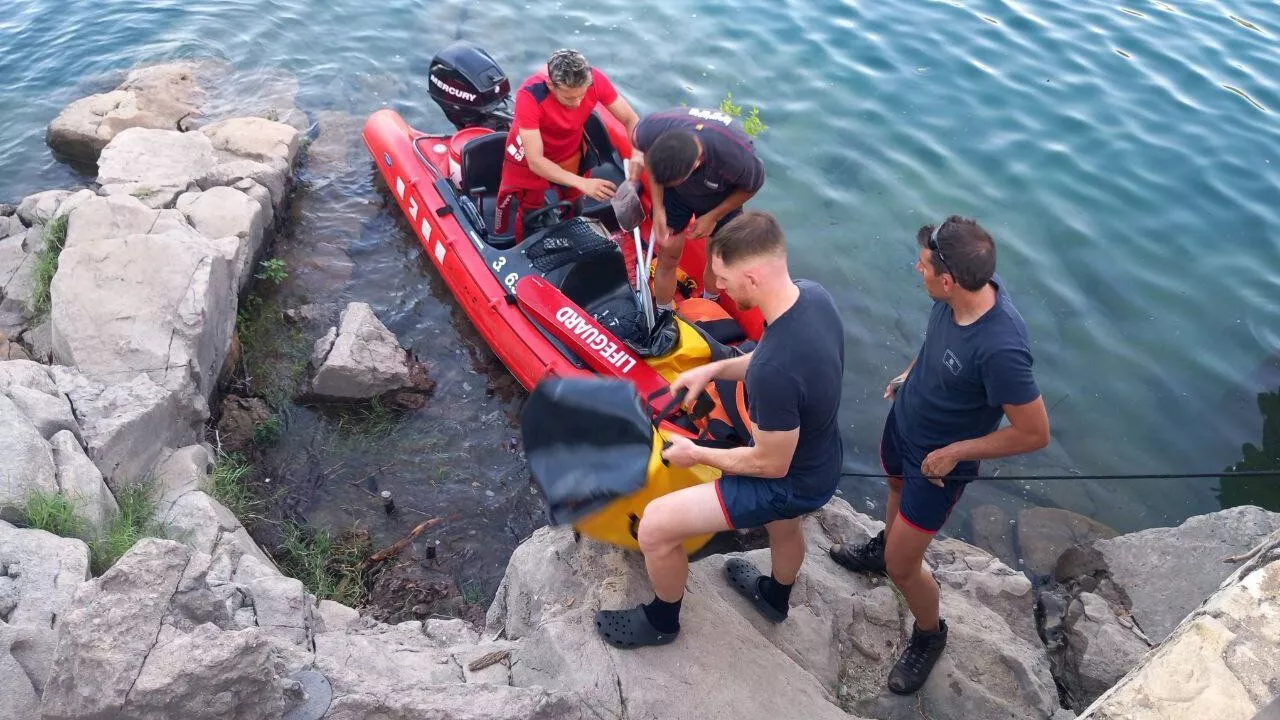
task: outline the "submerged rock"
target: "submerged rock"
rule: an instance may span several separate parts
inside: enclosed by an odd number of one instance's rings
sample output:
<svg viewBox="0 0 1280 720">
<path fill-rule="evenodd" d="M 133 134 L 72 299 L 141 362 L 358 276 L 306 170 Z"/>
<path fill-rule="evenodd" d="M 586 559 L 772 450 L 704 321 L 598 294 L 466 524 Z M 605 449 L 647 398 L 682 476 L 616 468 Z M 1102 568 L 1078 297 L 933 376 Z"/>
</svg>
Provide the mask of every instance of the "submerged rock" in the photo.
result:
<svg viewBox="0 0 1280 720">
<path fill-rule="evenodd" d="M 228 395 L 223 398 L 217 430 L 222 450 L 229 453 L 246 451 L 251 447 L 255 431 L 258 427 L 272 418 L 273 414 L 266 402 L 259 398 L 245 398 L 234 395 Z"/>
<path fill-rule="evenodd" d="M 1018 516 L 1017 532 L 1018 546 L 1026 571 L 1037 577 L 1053 573 L 1058 559 L 1069 547 L 1088 543 L 1098 539 L 1116 537 L 1116 531 L 1092 519 L 1071 511 L 1057 508 L 1033 507 L 1022 510 Z"/>
</svg>

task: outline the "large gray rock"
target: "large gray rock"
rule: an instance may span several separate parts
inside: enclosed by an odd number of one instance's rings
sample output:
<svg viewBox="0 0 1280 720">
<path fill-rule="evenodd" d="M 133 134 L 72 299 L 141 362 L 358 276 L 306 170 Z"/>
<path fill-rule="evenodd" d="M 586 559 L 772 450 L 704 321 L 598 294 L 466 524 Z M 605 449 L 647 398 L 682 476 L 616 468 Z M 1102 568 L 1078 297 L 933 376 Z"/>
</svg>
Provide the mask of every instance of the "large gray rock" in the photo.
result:
<svg viewBox="0 0 1280 720">
<path fill-rule="evenodd" d="M 681 717 L 847 717 L 846 712 L 877 718 L 1051 717 L 1058 707 L 1047 658 L 1031 626 L 1032 600 L 1030 582 L 979 549 L 954 541 L 942 543 L 928 555 L 942 586 L 942 610 L 952 629 L 949 647 L 922 692 L 911 699 L 891 695 L 884 683 L 908 636 L 911 618 L 886 579 L 853 575 L 831 562 L 825 551 L 834 541 L 859 542 L 877 531 L 880 525 L 837 499 L 804 523 L 809 555 L 793 592 L 790 618 L 778 626 L 765 620 L 729 587 L 723 577 L 724 556 L 711 556 L 693 564 L 683 608 L 681 636 L 672 645 L 629 652 L 609 649 L 596 635 L 592 617 L 599 607 L 623 607 L 652 597 L 639 556 L 589 542 L 576 543 L 568 529 L 541 529 L 516 550 L 488 617 L 488 628 L 519 644 L 511 663 L 511 683 L 579 694 L 590 716 L 628 716 L 665 717 L 671 708 L 671 690 L 698 676 L 724 678 L 680 697 Z M 767 550 L 746 555 L 764 571 L 768 571 Z"/>
<path fill-rule="evenodd" d="M 31 294 L 34 287 L 35 253 L 28 251 L 25 246 L 26 234 L 13 236 L 0 240 L 0 331 L 11 337 L 18 337 L 27 326 L 33 315 Z"/>
<path fill-rule="evenodd" d="M 226 606 L 213 591 L 207 578 L 211 558 L 172 541 L 143 539 L 101 577 L 82 587 L 61 625 L 57 654 L 40 707 L 46 720 L 128 717 L 149 720 L 173 717 L 174 708 L 182 708 L 183 718 L 279 718 L 285 707 L 279 684 L 282 670 L 275 648 L 258 629 L 232 630 Z"/>
<path fill-rule="evenodd" d="M 13 520 L 18 520 L 18 509 L 24 505 L 29 494 L 33 492 L 56 493 L 57 489 L 55 466 L 49 444 L 29 421 L 23 412 L 5 395 L 0 395 L 0 516 Z"/>
<path fill-rule="evenodd" d="M 175 450 L 159 462 L 153 473 L 157 494 L 159 498 L 157 513 L 163 516 L 178 498 L 190 491 L 197 490 L 208 492 L 212 489 L 212 479 L 210 475 L 214 466 L 214 459 L 206 447 L 196 444 Z"/>
<path fill-rule="evenodd" d="M 412 380 L 408 355 L 395 337 L 378 319 L 368 304 L 353 302 L 342 312 L 338 329 L 329 331 L 335 338 L 327 348 L 323 338 L 316 345 L 312 360 L 313 367 L 317 368 L 312 383 L 312 392 L 318 396 L 342 399 L 363 399 L 376 397 L 388 392 L 411 386 Z"/>
<path fill-rule="evenodd" d="M 234 237 L 238 240 L 236 254 L 232 262 L 232 272 L 236 288 L 241 289 L 247 284 L 252 275 L 251 269 L 254 260 L 260 252 L 265 235 L 268 219 L 260 202 L 231 187 L 213 187 L 206 191 L 184 194 L 177 199 L 176 209 L 182 212 L 193 227 L 206 236 L 215 238 Z"/>
<path fill-rule="evenodd" d="M 51 628 L 32 625 L 12 625 L 0 622 L 0 699 L 0 720 L 28 720 L 39 717 L 39 703 L 53 660 L 57 640 L 55 631 Z"/>
<path fill-rule="evenodd" d="M 207 136 L 197 132 L 185 133 L 174 130 L 131 128 L 119 133 L 103 150 L 98 162 L 99 173 L 96 181 L 103 186 L 126 185 L 134 195 L 147 191 L 155 192 L 187 189 L 218 164 L 213 145 Z"/>
<path fill-rule="evenodd" d="M 56 216 L 59 207 L 62 202 L 72 195 L 72 191 L 62 190 L 49 190 L 36 193 L 23 199 L 17 208 L 17 215 L 26 226 L 42 225 Z"/>
<path fill-rule="evenodd" d="M 264 189 L 270 199 L 271 211 L 270 217 L 274 218 L 276 212 L 282 209 L 287 193 L 290 177 L 287 170 L 274 167 L 265 163 L 244 159 L 232 159 L 220 163 L 197 179 L 197 185 L 200 189 L 207 190 L 214 187 L 229 186 L 247 192 L 250 187 L 243 185 L 247 180 Z M 261 193 L 249 192 L 255 199 L 262 200 Z"/>
<path fill-rule="evenodd" d="M 14 386 L 4 391 L 7 396 L 44 438 L 49 439 L 61 431 L 68 431 L 79 438 L 80 431 L 69 403 L 63 394 L 48 394 L 28 387 Z"/>
<path fill-rule="evenodd" d="M 0 239 L 16 236 L 24 235 L 26 231 L 27 227 L 16 214 L 8 216 L 0 216 Z"/>
<path fill-rule="evenodd" d="M 89 96 L 71 103 L 49 125 L 46 137 L 48 144 L 58 152 L 84 162 L 95 162 L 102 151 L 115 136 L 127 128 L 180 129 L 182 123 L 198 116 L 204 99 L 199 76 L 210 64 L 188 61 L 181 61 L 132 70 L 119 88 L 111 92 Z"/>
<path fill-rule="evenodd" d="M 199 552 L 217 558 L 225 553 L 230 567 L 237 566 L 245 555 L 251 555 L 264 566 L 274 569 L 273 563 L 254 542 L 237 518 L 227 509 L 207 494 L 199 490 L 183 493 L 159 516 L 169 535 Z"/>
<path fill-rule="evenodd" d="M 1085 592 L 1072 600 L 1064 621 L 1064 628 L 1066 635 L 1064 669 L 1070 680 L 1065 685 L 1076 707 L 1082 709 L 1111 687 L 1135 666 L 1150 648 L 1129 618 L 1099 595 Z"/>
<path fill-rule="evenodd" d="M 0 363 L 0 393 L 6 393 L 10 389 L 17 386 L 33 389 L 48 395 L 56 395 L 60 393 L 46 366 L 33 361 L 13 360 Z"/>
<path fill-rule="evenodd" d="M 142 234 L 160 234 L 177 233 L 184 234 L 194 239 L 197 235 L 187 222 L 184 215 L 176 210 L 154 210 L 132 195 L 120 194 L 86 200 L 69 215 L 66 248 L 92 244 L 103 239 L 124 237 Z"/>
<path fill-rule="evenodd" d="M 224 245 L 174 232 L 161 235 L 135 235 L 104 239 L 64 249 L 52 287 L 53 350 L 56 361 L 113 383 L 143 372 L 161 385 L 178 393 L 197 419 L 207 413 L 206 399 L 212 391 L 227 353 L 235 321 L 236 301 L 230 258 L 234 256 L 236 241 L 229 237 Z"/>
<path fill-rule="evenodd" d="M 226 120 L 204 127 L 200 131 L 211 139 L 213 147 L 224 161 L 243 159 L 263 163 L 285 174 L 290 172 L 297 155 L 300 136 L 298 130 L 282 123 L 255 117 L 241 117 Z"/>
<path fill-rule="evenodd" d="M 1083 515 L 1059 508 L 1033 507 L 1022 510 L 1018 516 L 1017 532 L 1018 546 L 1024 565 L 1024 569 L 1033 575 L 1039 576 L 1053 573 L 1058 559 L 1067 549 L 1077 545 L 1087 544 L 1099 539 L 1115 537 L 1117 533 L 1111 528 Z"/>
<path fill-rule="evenodd" d="M 89 577 L 89 549 L 81 540 L 60 537 L 39 529 L 18 529 L 0 520 L 0 621 L 15 626 L 25 625 L 52 628 L 69 607 L 78 585 Z"/>
<path fill-rule="evenodd" d="M 68 431 L 64 430 L 52 436 L 50 442 L 56 467 L 57 482 L 60 493 L 72 501 L 88 524 L 90 533 L 100 536 L 107 530 L 112 520 L 119 512 L 118 504 L 104 481 L 101 471 L 85 454 L 77 437 Z"/>
<path fill-rule="evenodd" d="M 71 402 L 90 458 L 102 472 L 113 489 L 146 476 L 154 467 L 165 447 L 185 446 L 198 437 L 200 425 L 180 403 L 176 394 L 143 375 L 108 384 L 86 377 L 78 371 L 60 366 L 51 366 L 48 371 L 57 383 L 57 390 L 65 394 Z"/>
<path fill-rule="evenodd" d="M 1120 599 L 1140 629 L 1153 642 L 1161 642 L 1181 620 L 1215 590 L 1230 572 L 1230 566 L 1222 564 L 1222 558 L 1248 550 L 1280 526 L 1280 515 L 1252 506 L 1244 506 L 1190 518 L 1177 528 L 1155 528 L 1098 541 L 1082 551 L 1064 556 L 1063 563 L 1069 565 L 1073 555 L 1092 553 L 1095 560 L 1092 567 L 1074 567 L 1070 575 L 1107 576 L 1123 595 Z M 1060 580 L 1068 582 L 1075 580 L 1060 573 Z"/>
<path fill-rule="evenodd" d="M 1185 718 L 1211 718 L 1218 720 L 1263 720 L 1274 716 L 1274 699 L 1280 686 L 1280 537 L 1272 536 L 1263 542 L 1255 557 L 1230 576 L 1212 596 L 1174 629 L 1162 645 L 1148 654 L 1142 663 L 1080 715 L 1080 720 L 1181 720 Z M 1236 515 L 1235 520 L 1247 524 L 1262 519 L 1254 512 Z M 1197 533 L 1205 532 L 1204 523 L 1198 523 Z"/>
</svg>

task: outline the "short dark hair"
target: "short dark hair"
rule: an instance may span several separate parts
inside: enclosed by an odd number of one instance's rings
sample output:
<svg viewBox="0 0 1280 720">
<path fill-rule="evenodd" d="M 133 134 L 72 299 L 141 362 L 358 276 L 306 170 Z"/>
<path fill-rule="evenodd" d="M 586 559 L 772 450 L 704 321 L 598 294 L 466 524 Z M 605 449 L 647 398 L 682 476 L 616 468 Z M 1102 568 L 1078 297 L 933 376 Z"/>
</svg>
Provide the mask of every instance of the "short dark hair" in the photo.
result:
<svg viewBox="0 0 1280 720">
<path fill-rule="evenodd" d="M 646 154 L 646 165 L 655 182 L 665 186 L 685 179 L 693 170 L 699 154 L 699 146 L 692 133 L 680 130 L 674 130 L 663 133 L 652 144 Z"/>
<path fill-rule="evenodd" d="M 553 84 L 560 87 L 577 88 L 588 85 L 591 80 L 591 68 L 585 56 L 578 51 L 571 49 L 560 49 L 553 53 L 547 61 L 548 76 Z"/>
<path fill-rule="evenodd" d="M 928 249 L 936 228 L 936 242 L 938 250 L 931 252 L 931 262 L 935 273 L 949 273 L 961 287 L 969 291 L 981 290 L 992 278 L 996 268 L 996 247 L 993 238 L 974 219 L 953 215 L 945 219 L 940 226 L 926 225 L 918 230 L 916 238 L 920 247 Z"/>
<path fill-rule="evenodd" d="M 764 255 L 785 253 L 785 236 L 778 222 L 771 214 L 760 211 L 747 211 L 723 226 L 708 241 L 707 251 L 711 257 L 718 257 L 727 265 L 731 265 L 740 260 Z"/>
</svg>

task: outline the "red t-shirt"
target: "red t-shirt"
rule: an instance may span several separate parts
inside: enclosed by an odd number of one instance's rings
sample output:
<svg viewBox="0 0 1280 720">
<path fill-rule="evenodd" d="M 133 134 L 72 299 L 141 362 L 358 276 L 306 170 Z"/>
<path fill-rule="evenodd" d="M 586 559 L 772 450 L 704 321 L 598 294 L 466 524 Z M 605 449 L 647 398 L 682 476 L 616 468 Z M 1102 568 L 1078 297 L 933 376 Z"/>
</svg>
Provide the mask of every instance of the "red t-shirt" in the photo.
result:
<svg viewBox="0 0 1280 720">
<path fill-rule="evenodd" d="M 522 166 L 527 166 L 523 145 L 519 137 L 519 129 L 539 129 L 542 138 L 544 156 L 550 160 L 559 163 L 569 159 L 581 149 L 585 122 L 598 103 L 608 105 L 617 99 L 618 93 L 606 75 L 600 70 L 591 68 L 592 82 L 580 104 L 572 109 L 562 105 L 551 92 L 545 69 L 526 79 L 516 95 L 514 121 L 507 140 L 506 159 Z"/>
</svg>

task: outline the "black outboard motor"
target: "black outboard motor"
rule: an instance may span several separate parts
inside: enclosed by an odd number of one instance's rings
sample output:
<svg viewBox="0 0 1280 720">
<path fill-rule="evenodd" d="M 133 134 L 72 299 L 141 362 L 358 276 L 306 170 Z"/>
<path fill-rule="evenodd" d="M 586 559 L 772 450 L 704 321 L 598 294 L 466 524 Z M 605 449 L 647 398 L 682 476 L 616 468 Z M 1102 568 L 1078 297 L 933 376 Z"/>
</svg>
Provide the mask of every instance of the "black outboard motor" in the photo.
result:
<svg viewBox="0 0 1280 720">
<path fill-rule="evenodd" d="M 471 126 L 480 126 L 502 131 L 509 129 L 512 118 L 508 103 L 511 86 L 503 71 L 488 53 L 473 43 L 458 41 L 445 48 L 432 59 L 429 70 L 429 93 L 433 100 L 440 106 L 451 123 L 458 129 Z"/>
</svg>

